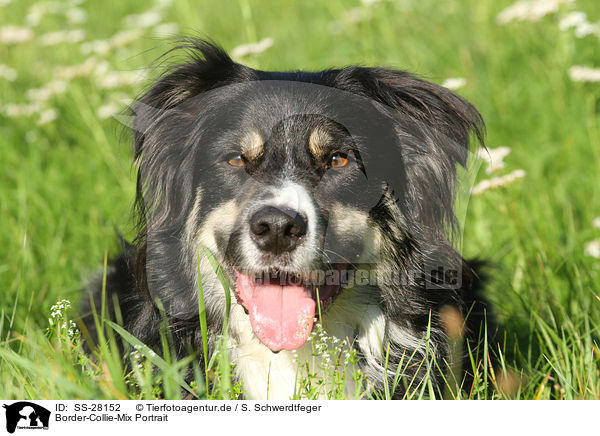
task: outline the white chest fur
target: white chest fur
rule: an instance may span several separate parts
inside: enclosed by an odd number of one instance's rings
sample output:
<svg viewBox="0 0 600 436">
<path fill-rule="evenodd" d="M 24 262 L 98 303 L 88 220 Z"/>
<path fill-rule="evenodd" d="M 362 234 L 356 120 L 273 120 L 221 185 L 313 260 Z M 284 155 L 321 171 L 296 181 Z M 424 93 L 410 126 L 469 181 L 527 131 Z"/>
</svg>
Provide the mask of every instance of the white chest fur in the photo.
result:
<svg viewBox="0 0 600 436">
<path fill-rule="evenodd" d="M 236 367 L 235 372 L 243 385 L 245 399 L 271 399 L 278 400 L 305 396 L 299 390 L 299 377 L 305 377 L 308 363 L 308 371 L 313 374 L 321 373 L 321 381 L 333 372 L 326 367 L 331 364 L 327 356 L 332 355 L 321 340 L 310 340 L 297 350 L 274 353 L 260 342 L 254 334 L 248 317 L 239 305 L 232 306 L 230 330 L 232 343 L 231 357 Z M 410 348 L 418 344 L 418 339 L 408 331 L 386 321 L 384 314 L 377 305 L 361 303 L 350 297 L 342 295 L 324 318 L 324 326 L 329 338 L 329 347 L 347 351 L 350 346 L 360 348 L 362 358 L 370 367 L 383 369 L 383 341 L 390 340 Z M 356 383 L 351 374 L 356 369 L 348 366 L 343 375 L 337 374 L 337 381 L 342 380 L 344 397 L 355 398 Z M 326 380 L 318 394 L 320 398 L 326 399 L 331 391 L 331 381 Z M 337 370 L 344 372 L 342 364 Z"/>
</svg>

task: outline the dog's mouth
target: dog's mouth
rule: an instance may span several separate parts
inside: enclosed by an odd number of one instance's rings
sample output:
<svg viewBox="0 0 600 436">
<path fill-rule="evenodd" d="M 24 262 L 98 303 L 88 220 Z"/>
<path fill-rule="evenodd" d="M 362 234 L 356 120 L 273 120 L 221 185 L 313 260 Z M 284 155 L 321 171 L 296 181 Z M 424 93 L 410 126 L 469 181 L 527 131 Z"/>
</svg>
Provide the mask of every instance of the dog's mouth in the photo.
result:
<svg viewBox="0 0 600 436">
<path fill-rule="evenodd" d="M 329 308 L 342 289 L 341 283 L 335 281 L 303 280 L 297 275 L 285 273 L 250 273 L 246 274 L 236 271 L 236 296 L 240 304 L 245 308 L 248 313 L 254 333 L 264 344 L 274 352 L 282 350 L 294 350 L 305 344 L 312 330 L 316 315 L 323 313 Z"/>
</svg>

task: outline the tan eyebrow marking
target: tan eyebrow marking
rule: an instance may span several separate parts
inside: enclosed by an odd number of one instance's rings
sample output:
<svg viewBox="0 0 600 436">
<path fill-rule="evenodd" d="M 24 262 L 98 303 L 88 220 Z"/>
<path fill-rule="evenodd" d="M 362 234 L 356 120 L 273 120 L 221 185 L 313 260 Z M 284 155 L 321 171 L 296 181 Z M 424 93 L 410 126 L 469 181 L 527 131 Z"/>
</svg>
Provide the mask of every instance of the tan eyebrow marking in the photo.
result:
<svg viewBox="0 0 600 436">
<path fill-rule="evenodd" d="M 324 130 L 320 127 L 316 127 L 311 133 L 309 139 L 309 149 L 315 158 L 322 158 L 326 151 L 326 144 L 332 140 L 331 136 Z"/>
<path fill-rule="evenodd" d="M 256 159 L 262 154 L 264 146 L 264 142 L 262 137 L 258 131 L 253 130 L 246 133 L 243 137 L 241 141 L 241 145 L 242 151 L 246 158 L 250 160 Z"/>
</svg>

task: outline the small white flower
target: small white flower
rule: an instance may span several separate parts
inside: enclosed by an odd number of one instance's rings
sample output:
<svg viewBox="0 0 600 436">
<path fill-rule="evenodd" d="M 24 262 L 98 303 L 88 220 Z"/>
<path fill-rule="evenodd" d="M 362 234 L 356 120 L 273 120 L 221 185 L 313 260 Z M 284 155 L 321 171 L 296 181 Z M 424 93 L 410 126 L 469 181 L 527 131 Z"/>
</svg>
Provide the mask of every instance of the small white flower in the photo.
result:
<svg viewBox="0 0 600 436">
<path fill-rule="evenodd" d="M 565 31 L 571 28 L 576 27 L 582 24 L 587 22 L 587 17 L 585 13 L 580 11 L 573 11 L 565 16 L 560 20 L 559 25 L 560 30 Z"/>
<path fill-rule="evenodd" d="M 16 80 L 17 76 L 17 71 L 9 66 L 8 65 L 0 64 L 0 77 L 9 81 L 13 81 Z"/>
<path fill-rule="evenodd" d="M 526 174 L 524 170 L 516 170 L 511 173 L 507 175 L 486 180 L 483 180 L 471 189 L 471 193 L 474 195 L 478 195 L 487 190 L 502 187 L 507 185 L 521 178 L 525 177 Z"/>
<path fill-rule="evenodd" d="M 590 35 L 595 35 L 600 36 L 600 23 L 594 23 L 584 22 L 578 25 L 577 25 L 575 29 L 574 34 L 577 38 L 583 38 Z"/>
<path fill-rule="evenodd" d="M 467 82 L 465 78 L 450 78 L 445 80 L 442 84 L 442 86 L 447 88 L 451 90 L 455 90 L 460 88 L 466 85 Z"/>
<path fill-rule="evenodd" d="M 3 107 L 3 111 L 6 116 L 11 117 L 30 116 L 37 113 L 41 110 L 41 106 L 39 102 L 35 102 L 30 104 L 7 104 Z"/>
<path fill-rule="evenodd" d="M 123 30 L 116 33 L 111 37 L 108 41 L 111 47 L 112 48 L 124 46 L 140 38 L 143 34 L 143 29 L 129 29 L 127 30 Z"/>
<path fill-rule="evenodd" d="M 499 13 L 496 18 L 496 22 L 499 24 L 506 24 L 514 20 L 521 20 L 525 19 L 528 15 L 530 7 L 529 2 L 525 1 L 520 1 L 510 6 Z"/>
<path fill-rule="evenodd" d="M 80 49 L 83 54 L 89 54 L 93 53 L 101 55 L 105 55 L 109 53 L 112 47 L 111 46 L 110 41 L 106 40 L 95 40 L 86 42 L 81 45 Z"/>
<path fill-rule="evenodd" d="M 51 98 L 52 96 L 64 93 L 67 89 L 67 83 L 62 80 L 54 80 L 47 83 L 41 88 L 34 88 L 26 91 L 26 97 L 30 100 L 36 102 L 44 102 Z"/>
<path fill-rule="evenodd" d="M 63 299 L 58 301 L 51 307 L 51 311 L 54 312 L 61 313 L 65 309 L 70 309 L 71 307 L 71 303 L 69 300 Z"/>
<path fill-rule="evenodd" d="M 168 8 L 173 2 L 173 0 L 155 0 L 155 4 L 157 8 L 161 9 Z"/>
<path fill-rule="evenodd" d="M 75 78 L 89 76 L 93 74 L 98 75 L 103 75 L 108 71 L 109 67 L 108 62 L 91 57 L 85 60 L 82 64 L 70 66 L 59 66 L 54 69 L 54 74 L 61 79 L 70 80 Z"/>
<path fill-rule="evenodd" d="M 140 14 L 134 14 L 124 17 L 123 21 L 123 25 L 128 28 L 145 28 L 154 26 L 158 24 L 163 19 L 162 15 L 159 11 L 155 10 L 150 10 Z"/>
<path fill-rule="evenodd" d="M 515 3 L 502 11 L 497 15 L 496 20 L 497 24 L 506 24 L 513 21 L 537 21 L 549 14 L 557 12 L 560 6 L 566 4 L 571 3 L 575 0 L 523 0 Z"/>
<path fill-rule="evenodd" d="M 71 43 L 75 43 L 83 41 L 85 38 L 85 31 L 81 29 L 74 30 L 67 30 L 52 32 L 44 34 L 39 37 L 40 43 L 43 46 L 50 46 L 55 45 L 66 42 Z"/>
<path fill-rule="evenodd" d="M 138 84 L 144 80 L 145 80 L 147 75 L 145 71 L 134 71 L 132 72 L 127 71 L 123 72 L 110 72 L 103 76 L 99 77 L 98 82 L 99 87 L 105 89 L 112 89 L 117 88 L 123 86 L 130 86 Z"/>
<path fill-rule="evenodd" d="M 138 39 L 143 35 L 144 31 L 138 28 L 134 28 L 132 29 L 123 30 L 116 33 L 110 38 L 103 40 L 95 40 L 84 43 L 81 46 L 81 53 L 86 54 L 95 53 L 103 56 L 107 54 L 115 48 L 124 46 Z"/>
<path fill-rule="evenodd" d="M 584 250 L 584 254 L 595 258 L 600 258 L 600 239 L 595 239 L 585 244 Z"/>
<path fill-rule="evenodd" d="M 48 13 L 57 13 L 64 7 L 61 3 L 54 1 L 49 1 L 47 2 L 39 2 L 34 4 L 29 8 L 25 17 L 26 23 L 31 26 L 34 27 L 40 24 L 44 16 Z"/>
<path fill-rule="evenodd" d="M 164 23 L 154 27 L 153 32 L 153 36 L 158 37 L 171 36 L 177 34 L 179 31 L 179 27 L 177 23 Z"/>
<path fill-rule="evenodd" d="M 359 7 L 355 7 L 348 10 L 344 13 L 342 17 L 342 21 L 352 24 L 360 23 L 361 22 L 370 19 L 371 17 L 370 13 L 366 10 Z"/>
<path fill-rule="evenodd" d="M 20 27 L 12 25 L 8 25 L 0 28 L 0 42 L 8 45 L 11 44 L 16 44 L 26 42 L 32 39 L 34 34 L 30 28 L 26 27 Z"/>
<path fill-rule="evenodd" d="M 58 111 L 52 108 L 48 109 L 46 109 L 41 112 L 37 124 L 39 125 L 43 125 L 51 122 L 57 119 L 58 117 Z"/>
<path fill-rule="evenodd" d="M 477 157 L 486 161 L 488 165 L 486 169 L 486 173 L 490 174 L 493 172 L 504 168 L 505 166 L 503 159 L 510 154 L 511 150 L 509 147 L 499 147 L 494 149 L 490 148 L 486 150 L 482 148 L 478 150 L 476 155 Z"/>
<path fill-rule="evenodd" d="M 600 217 L 597 217 L 593 219 L 592 224 L 594 228 L 599 229 L 600 229 Z"/>
<path fill-rule="evenodd" d="M 11 3 L 12 3 L 13 0 L 0 0 L 0 7 L 6 6 L 7 5 Z"/>
<path fill-rule="evenodd" d="M 87 13 L 84 9 L 73 7 L 75 8 L 68 9 L 65 14 L 65 17 L 66 15 L 68 21 L 73 24 L 80 24 L 84 23 L 87 19 Z"/>
<path fill-rule="evenodd" d="M 600 82 L 600 68 L 593 68 L 582 66 L 574 65 L 569 70 L 569 75 L 571 80 L 577 82 Z"/>
<path fill-rule="evenodd" d="M 256 43 L 250 44 L 246 44 L 235 47 L 231 52 L 232 57 L 236 58 L 240 58 L 252 54 L 256 54 L 261 53 L 271 47 L 274 43 L 274 39 L 269 37 Z"/>
<path fill-rule="evenodd" d="M 114 103 L 108 103 L 99 107 L 97 111 L 97 114 L 100 119 L 106 119 L 118 114 L 121 110 L 121 108 L 118 104 Z"/>
</svg>

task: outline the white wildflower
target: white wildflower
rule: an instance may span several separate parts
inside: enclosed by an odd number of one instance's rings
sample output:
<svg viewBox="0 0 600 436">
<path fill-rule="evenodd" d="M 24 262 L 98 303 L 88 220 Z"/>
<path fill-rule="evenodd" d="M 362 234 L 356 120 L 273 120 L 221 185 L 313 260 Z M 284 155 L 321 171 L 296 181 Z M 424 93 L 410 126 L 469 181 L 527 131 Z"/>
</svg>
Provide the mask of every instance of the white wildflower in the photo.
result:
<svg viewBox="0 0 600 436">
<path fill-rule="evenodd" d="M 87 13 L 84 9 L 73 7 L 75 8 L 68 9 L 65 13 L 65 15 L 68 21 L 73 24 L 81 24 L 87 21 Z"/>
<path fill-rule="evenodd" d="M 508 7 L 497 15 L 496 20 L 498 24 L 506 24 L 512 21 L 537 21 L 549 14 L 557 12 L 560 6 L 568 3 L 572 3 L 575 0 L 522 0 Z"/>
<path fill-rule="evenodd" d="M 117 88 L 123 86 L 130 86 L 138 84 L 145 80 L 147 75 L 145 71 L 121 72 L 117 72 L 113 71 L 99 77 L 97 82 L 100 88 L 107 89 L 112 89 Z"/>
<path fill-rule="evenodd" d="M 16 80 L 17 76 L 17 71 L 9 66 L 8 65 L 0 64 L 0 77 L 9 81 L 13 81 Z"/>
<path fill-rule="evenodd" d="M 599 229 L 600 229 L 600 217 L 597 217 L 593 219 L 592 224 L 594 228 Z"/>
<path fill-rule="evenodd" d="M 58 111 L 52 108 L 48 109 L 46 109 L 41 112 L 37 123 L 39 125 L 43 125 L 52 122 L 58 118 Z"/>
<path fill-rule="evenodd" d="M 495 21 L 499 24 L 505 24 L 515 20 L 524 20 L 528 16 L 530 8 L 530 2 L 526 1 L 520 1 L 505 9 L 498 14 Z"/>
<path fill-rule="evenodd" d="M 82 43 L 81 50 L 83 54 L 88 54 L 93 53 L 101 55 L 105 55 L 115 48 L 124 46 L 140 38 L 143 34 L 143 30 L 138 28 L 123 30 L 116 33 L 108 39 L 90 41 L 83 44 Z"/>
<path fill-rule="evenodd" d="M 161 22 L 162 18 L 162 14 L 156 10 L 150 10 L 140 14 L 135 14 L 129 15 L 123 18 L 123 26 L 130 28 L 145 28 L 154 26 Z"/>
<path fill-rule="evenodd" d="M 32 39 L 34 34 L 30 28 L 26 27 L 21 27 L 12 25 L 8 25 L 0 28 L 0 43 L 8 44 L 16 44 L 26 42 Z"/>
<path fill-rule="evenodd" d="M 173 3 L 173 0 L 155 0 L 155 4 L 158 9 L 162 9 L 167 8 Z"/>
<path fill-rule="evenodd" d="M 11 117 L 30 116 L 37 113 L 41 110 L 41 106 L 39 102 L 35 102 L 30 104 L 7 104 L 2 108 L 3 112 L 6 116 Z"/>
<path fill-rule="evenodd" d="M 587 23 L 587 17 L 585 13 L 580 11 L 574 11 L 566 15 L 560 20 L 559 25 L 560 30 L 565 31 L 571 28 L 576 27 L 582 24 Z"/>
<path fill-rule="evenodd" d="M 83 54 L 89 54 L 94 53 L 100 55 L 105 55 L 109 53 L 112 48 L 109 40 L 94 40 L 92 41 L 86 42 L 81 45 L 80 49 Z"/>
<path fill-rule="evenodd" d="M 519 179 L 524 177 L 526 173 L 524 170 L 516 170 L 511 173 L 507 175 L 499 177 L 495 177 L 491 179 L 484 180 L 480 182 L 470 190 L 472 195 L 478 195 L 487 190 L 502 187 L 507 185 Z"/>
<path fill-rule="evenodd" d="M 505 166 L 503 159 L 510 154 L 511 150 L 509 147 L 500 147 L 493 149 L 486 149 L 488 150 L 482 148 L 477 151 L 477 157 L 486 161 L 488 165 L 486 169 L 486 173 L 490 174 L 493 172 L 504 168 Z"/>
<path fill-rule="evenodd" d="M 231 52 L 232 57 L 236 58 L 240 58 L 252 54 L 256 54 L 261 53 L 271 47 L 274 43 L 274 38 L 268 37 L 256 43 L 248 44 L 241 45 L 234 48 Z"/>
<path fill-rule="evenodd" d="M 55 95 L 61 94 L 67 91 L 67 85 L 65 81 L 61 80 L 54 80 L 45 84 L 43 87 L 30 89 L 26 92 L 26 98 L 31 101 L 38 102 L 44 102 L 48 100 Z"/>
<path fill-rule="evenodd" d="M 85 31 L 82 29 L 77 29 L 75 30 L 65 30 L 47 33 L 40 36 L 39 38 L 41 46 L 48 46 L 55 45 L 66 42 L 71 43 L 76 43 L 84 40 L 86 35 Z"/>
<path fill-rule="evenodd" d="M 569 75 L 571 80 L 577 82 L 600 82 L 600 68 L 593 68 L 582 66 L 574 65 L 569 70 Z"/>
<path fill-rule="evenodd" d="M 121 107 L 127 107 L 131 106 L 134 102 L 134 99 L 130 97 L 130 95 L 126 93 L 121 92 L 117 92 L 110 95 L 109 100 L 111 102 L 120 104 Z"/>
<path fill-rule="evenodd" d="M 34 27 L 40 24 L 41 21 L 44 15 L 45 14 L 43 10 L 39 8 L 30 8 L 25 18 L 26 23 L 31 26 Z"/>
<path fill-rule="evenodd" d="M 155 37 L 159 37 L 170 36 L 177 34 L 179 31 L 179 27 L 177 23 L 164 23 L 154 27 L 153 32 L 152 32 Z"/>
<path fill-rule="evenodd" d="M 57 301 L 50 309 L 52 314 L 54 319 L 57 315 L 63 316 L 66 311 L 67 310 L 71 308 L 72 306 L 70 301 L 65 299 L 64 299 Z"/>
<path fill-rule="evenodd" d="M 101 119 L 106 119 L 111 117 L 117 114 L 121 111 L 121 107 L 118 104 L 114 103 L 108 103 L 99 107 L 97 111 L 97 116 Z"/>
<path fill-rule="evenodd" d="M 34 27 L 38 25 L 42 22 L 43 17 L 47 14 L 54 14 L 61 13 L 64 9 L 65 5 L 60 2 L 56 1 L 48 1 L 44 2 L 39 2 L 32 5 L 28 10 L 25 19 L 26 23 L 31 26 Z"/>
<path fill-rule="evenodd" d="M 10 4 L 14 0 L 0 0 L 0 7 L 2 7 Z"/>
<path fill-rule="evenodd" d="M 596 258 L 600 258 L 600 239 L 595 239 L 585 244 L 584 250 L 584 254 L 588 256 Z"/>
<path fill-rule="evenodd" d="M 71 66 L 59 66 L 54 69 L 55 76 L 66 80 L 70 80 L 75 78 L 89 76 L 93 74 L 101 75 L 107 72 L 109 68 L 108 62 L 92 57 L 90 57 L 80 64 Z"/>
<path fill-rule="evenodd" d="M 350 9 L 344 13 L 343 17 L 343 21 L 350 23 L 358 23 L 366 20 L 371 18 L 370 14 L 362 8 L 356 7 Z"/>
<path fill-rule="evenodd" d="M 69 320 L 69 327 L 67 333 L 68 337 L 70 338 L 74 338 L 79 331 L 77 326 L 75 322 L 73 320 Z"/>
<path fill-rule="evenodd" d="M 577 38 L 583 38 L 590 35 L 595 35 L 600 37 L 600 23 L 593 23 L 585 22 L 576 26 L 574 34 Z"/>
<path fill-rule="evenodd" d="M 143 30 L 139 29 L 129 29 L 127 30 L 123 30 L 116 33 L 108 40 L 111 48 L 120 47 L 128 44 L 140 38 L 143 34 Z"/>
<path fill-rule="evenodd" d="M 450 78 L 445 80 L 442 84 L 442 86 L 447 88 L 451 90 L 455 90 L 460 88 L 466 85 L 467 82 L 465 78 Z"/>
</svg>

